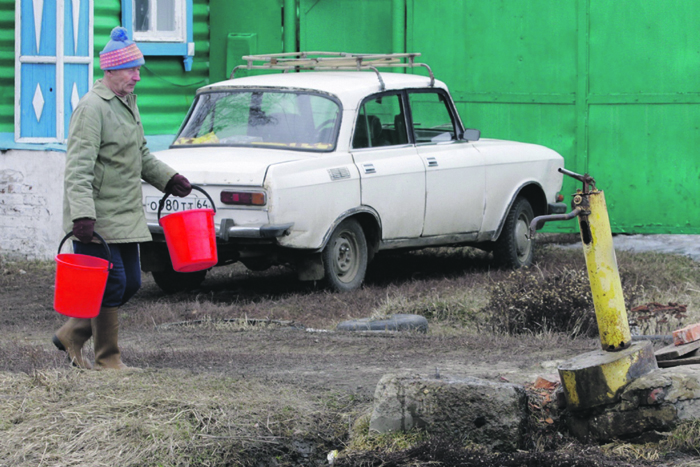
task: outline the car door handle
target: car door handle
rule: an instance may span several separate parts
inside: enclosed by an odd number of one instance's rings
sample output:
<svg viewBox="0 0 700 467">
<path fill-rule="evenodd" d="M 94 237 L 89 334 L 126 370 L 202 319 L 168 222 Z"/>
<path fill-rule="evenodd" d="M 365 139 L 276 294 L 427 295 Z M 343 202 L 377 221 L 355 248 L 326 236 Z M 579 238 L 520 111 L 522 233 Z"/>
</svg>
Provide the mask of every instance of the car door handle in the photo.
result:
<svg viewBox="0 0 700 467">
<path fill-rule="evenodd" d="M 376 170 L 373 164 L 369 163 L 365 164 L 363 164 L 364 172 L 366 174 L 372 174 L 376 173 Z"/>
<path fill-rule="evenodd" d="M 435 157 L 427 157 L 428 167 L 436 167 L 438 166 L 438 162 Z"/>
</svg>

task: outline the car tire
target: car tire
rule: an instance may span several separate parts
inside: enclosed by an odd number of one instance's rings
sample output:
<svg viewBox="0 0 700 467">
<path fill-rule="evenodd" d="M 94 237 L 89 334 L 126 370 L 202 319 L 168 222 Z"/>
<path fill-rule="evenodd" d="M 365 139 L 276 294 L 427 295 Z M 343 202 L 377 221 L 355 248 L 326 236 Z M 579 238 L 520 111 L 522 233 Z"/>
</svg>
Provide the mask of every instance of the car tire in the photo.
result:
<svg viewBox="0 0 700 467">
<path fill-rule="evenodd" d="M 151 272 L 155 282 L 162 291 L 168 294 L 195 289 L 199 287 L 205 279 L 207 272 L 207 270 L 185 273 L 176 272 L 171 268 L 161 271 L 153 271 Z"/>
<path fill-rule="evenodd" d="M 496 264 L 501 267 L 515 269 L 531 265 L 533 260 L 534 246 L 529 234 L 530 223 L 534 217 L 534 212 L 528 200 L 518 196 L 506 217 L 502 231 L 498 239 L 494 244 L 493 253 Z"/>
<path fill-rule="evenodd" d="M 365 235 L 359 223 L 353 219 L 346 219 L 338 225 L 332 234 L 322 254 L 324 269 L 324 281 L 330 289 L 341 292 L 354 290 L 360 287 L 364 279 L 368 262 L 368 249 Z"/>
</svg>

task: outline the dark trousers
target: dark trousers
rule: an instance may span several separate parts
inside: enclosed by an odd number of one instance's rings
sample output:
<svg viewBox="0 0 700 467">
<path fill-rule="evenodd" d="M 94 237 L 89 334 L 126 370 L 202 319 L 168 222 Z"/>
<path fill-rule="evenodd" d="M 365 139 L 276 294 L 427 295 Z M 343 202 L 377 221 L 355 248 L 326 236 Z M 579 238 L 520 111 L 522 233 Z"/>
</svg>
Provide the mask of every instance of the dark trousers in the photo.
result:
<svg viewBox="0 0 700 467">
<path fill-rule="evenodd" d="M 141 275 L 138 243 L 123 243 L 121 244 L 109 244 L 113 266 L 109 273 L 102 304 L 103 307 L 117 307 L 126 303 L 141 288 Z M 73 245 L 74 253 L 99 257 L 107 260 L 107 255 L 104 245 L 95 243 L 85 244 L 74 240 Z"/>
</svg>

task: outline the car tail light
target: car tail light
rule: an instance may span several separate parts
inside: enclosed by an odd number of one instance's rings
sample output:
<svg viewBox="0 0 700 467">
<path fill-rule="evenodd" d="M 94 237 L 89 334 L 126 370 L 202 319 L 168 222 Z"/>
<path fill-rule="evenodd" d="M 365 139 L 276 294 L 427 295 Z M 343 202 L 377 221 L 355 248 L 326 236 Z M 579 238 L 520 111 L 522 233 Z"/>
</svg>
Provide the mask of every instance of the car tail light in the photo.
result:
<svg viewBox="0 0 700 467">
<path fill-rule="evenodd" d="M 230 191 L 222 191 L 220 195 L 220 199 L 222 203 L 229 205 L 261 206 L 266 205 L 266 197 L 264 192 Z"/>
<path fill-rule="evenodd" d="M 557 193 L 556 197 L 556 201 L 559 202 L 565 201 L 564 200 L 564 195 L 560 193 Z"/>
</svg>

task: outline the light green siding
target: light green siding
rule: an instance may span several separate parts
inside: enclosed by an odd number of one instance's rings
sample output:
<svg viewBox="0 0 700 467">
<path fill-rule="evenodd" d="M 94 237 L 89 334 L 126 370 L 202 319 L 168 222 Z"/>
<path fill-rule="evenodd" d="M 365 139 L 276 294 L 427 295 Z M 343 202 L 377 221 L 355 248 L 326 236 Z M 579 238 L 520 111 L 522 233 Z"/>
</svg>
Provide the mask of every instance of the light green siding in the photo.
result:
<svg viewBox="0 0 700 467">
<path fill-rule="evenodd" d="M 15 55 L 14 51 L 15 43 L 14 38 L 15 30 L 14 26 L 15 18 L 15 0 L 0 0 L 0 133 L 14 133 L 14 73 Z"/>
</svg>

